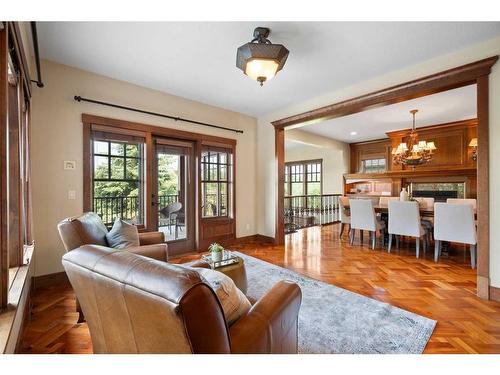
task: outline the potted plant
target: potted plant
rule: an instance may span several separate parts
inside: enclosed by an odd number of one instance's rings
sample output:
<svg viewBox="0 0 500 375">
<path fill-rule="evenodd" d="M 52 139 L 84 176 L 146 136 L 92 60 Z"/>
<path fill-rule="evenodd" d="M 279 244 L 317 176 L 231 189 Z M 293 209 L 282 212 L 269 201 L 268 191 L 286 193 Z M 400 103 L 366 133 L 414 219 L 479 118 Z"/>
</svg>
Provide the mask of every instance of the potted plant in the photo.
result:
<svg viewBox="0 0 500 375">
<path fill-rule="evenodd" d="M 224 249 L 220 244 L 216 243 L 212 243 L 209 247 L 209 252 L 211 253 L 212 261 L 215 262 L 219 262 L 221 261 L 223 257 L 223 253 Z"/>
</svg>

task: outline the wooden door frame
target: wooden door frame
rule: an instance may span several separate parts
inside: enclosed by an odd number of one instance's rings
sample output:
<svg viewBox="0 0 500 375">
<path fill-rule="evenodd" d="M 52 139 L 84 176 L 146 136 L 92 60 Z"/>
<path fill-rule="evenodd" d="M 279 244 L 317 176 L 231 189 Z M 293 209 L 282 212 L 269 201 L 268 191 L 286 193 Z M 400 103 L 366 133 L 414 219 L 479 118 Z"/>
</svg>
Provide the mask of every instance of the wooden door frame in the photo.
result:
<svg viewBox="0 0 500 375">
<path fill-rule="evenodd" d="M 195 178 L 195 195 L 197 199 L 195 213 L 196 228 L 194 235 L 196 251 L 202 251 L 207 249 L 200 235 L 204 226 L 209 223 L 213 224 L 221 220 L 217 218 L 202 219 L 199 207 L 201 201 L 199 172 L 201 151 L 204 146 L 213 146 L 231 149 L 233 154 L 232 211 L 232 216 L 222 220 L 226 222 L 231 226 L 232 232 L 231 236 L 226 236 L 228 241 L 234 239 L 236 235 L 236 152 L 237 139 L 233 139 L 192 132 L 118 119 L 104 117 L 82 113 L 83 135 L 83 211 L 90 211 L 92 206 L 92 190 L 91 186 L 92 176 L 91 147 L 92 138 L 91 134 L 93 126 L 112 128 L 114 132 L 120 132 L 124 134 L 130 134 L 141 135 L 145 140 L 146 151 L 145 158 L 145 192 L 153 191 L 152 185 L 153 179 L 153 169 L 151 164 L 154 160 L 154 137 L 173 139 L 193 142 L 195 168 L 194 172 Z M 145 217 L 145 231 L 154 231 L 154 217 L 157 213 L 152 210 L 146 210 Z M 151 194 L 146 193 L 144 200 L 146 206 L 151 208 L 153 200 Z M 211 238 L 205 241 L 211 242 Z"/>
<path fill-rule="evenodd" d="M 400 102 L 473 84 L 477 85 L 478 150 L 477 163 L 477 206 L 478 230 L 477 294 L 480 298 L 489 299 L 489 286 L 490 282 L 489 267 L 489 132 L 489 105 L 488 82 L 491 69 L 498 59 L 497 55 L 488 58 L 417 79 L 329 105 L 277 120 L 271 123 L 275 129 L 275 149 L 277 185 L 276 190 L 276 218 L 275 243 L 282 246 L 285 242 L 283 202 L 284 198 L 284 130 L 288 127 L 299 124 L 307 124 L 313 122 L 319 122 L 360 112 L 375 108 Z"/>
<path fill-rule="evenodd" d="M 193 182 L 186 185 L 186 181 L 181 181 L 181 191 L 185 189 L 184 194 L 188 195 L 185 202 L 189 202 L 189 205 L 185 205 L 185 225 L 184 229 L 186 234 L 186 239 L 176 240 L 169 242 L 169 255 L 173 256 L 187 252 L 197 247 L 196 234 L 197 229 L 196 222 L 196 208 L 199 204 L 195 194 L 195 184 L 196 178 L 195 174 L 196 166 L 196 159 L 195 152 L 196 142 L 192 141 L 182 141 L 182 143 L 190 143 L 190 146 L 185 145 L 175 144 L 177 140 L 163 136 L 159 137 L 155 136 L 152 143 L 153 147 L 153 156 L 151 169 L 152 171 L 151 188 L 156 200 L 158 200 L 158 154 L 155 139 L 165 140 L 165 145 L 171 140 L 171 145 L 175 147 L 183 147 L 189 149 L 188 160 L 189 165 L 181 171 L 181 178 L 185 180 L 188 179 Z M 158 220 L 158 204 L 153 205 L 152 201 L 150 207 L 156 206 L 156 209 L 150 209 L 150 218 L 151 228 L 156 231 L 159 225 Z M 191 244 L 191 247 L 185 248 L 186 244 Z M 187 169 L 190 176 L 185 175 Z"/>
</svg>

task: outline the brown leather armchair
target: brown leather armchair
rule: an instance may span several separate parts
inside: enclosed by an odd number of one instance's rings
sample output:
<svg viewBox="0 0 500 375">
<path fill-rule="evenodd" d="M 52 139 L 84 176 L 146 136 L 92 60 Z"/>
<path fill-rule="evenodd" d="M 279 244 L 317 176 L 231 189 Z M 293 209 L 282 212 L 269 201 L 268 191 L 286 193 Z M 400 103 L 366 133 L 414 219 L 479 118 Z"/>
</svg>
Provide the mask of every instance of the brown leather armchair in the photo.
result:
<svg viewBox="0 0 500 375">
<path fill-rule="evenodd" d="M 247 314 L 228 327 L 219 301 L 214 292 L 193 268 L 165 263 L 126 252 L 95 245 L 85 245 L 63 255 L 62 263 L 84 311 L 89 327 L 95 353 L 297 353 L 298 315 L 301 302 L 301 290 L 295 283 L 281 281 L 256 303 Z"/>
<path fill-rule="evenodd" d="M 67 252 L 86 244 L 93 244 L 97 245 L 108 246 L 106 238 L 108 230 L 98 215 L 93 212 L 87 212 L 80 216 L 67 218 L 59 222 L 57 227 L 64 246 Z M 139 234 L 140 246 L 125 248 L 126 251 L 163 261 L 168 261 L 168 248 L 162 232 L 145 232 Z M 79 314 L 78 322 L 81 323 L 84 319 L 84 317 L 77 298 L 76 307 Z"/>
<path fill-rule="evenodd" d="M 67 218 L 58 223 L 58 230 L 66 251 L 70 251 L 80 246 L 87 244 L 92 244 L 104 246 L 109 246 L 106 239 L 106 235 L 108 230 L 98 215 L 93 212 L 87 212 L 80 216 Z M 144 232 L 139 234 L 140 247 L 131 247 L 124 249 L 127 251 L 159 260 L 168 261 L 168 255 L 167 246 L 162 232 Z"/>
</svg>

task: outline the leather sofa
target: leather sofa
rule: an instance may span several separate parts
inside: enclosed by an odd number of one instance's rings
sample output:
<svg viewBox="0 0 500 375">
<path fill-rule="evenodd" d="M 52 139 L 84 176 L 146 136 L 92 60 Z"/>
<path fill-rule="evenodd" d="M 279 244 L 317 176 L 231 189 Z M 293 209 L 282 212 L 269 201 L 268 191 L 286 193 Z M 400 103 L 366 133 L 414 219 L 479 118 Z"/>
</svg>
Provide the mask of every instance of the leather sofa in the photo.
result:
<svg viewBox="0 0 500 375">
<path fill-rule="evenodd" d="M 79 216 L 67 218 L 59 222 L 57 227 L 60 237 L 67 252 L 86 244 L 92 244 L 104 246 L 108 246 L 106 238 L 108 230 L 98 215 L 93 212 L 87 212 Z M 168 248 L 162 232 L 145 232 L 139 234 L 140 246 L 125 248 L 126 251 L 162 261 L 168 261 Z M 78 323 L 82 323 L 85 319 L 77 297 L 76 304 L 76 309 L 79 314 Z"/>
<path fill-rule="evenodd" d="M 193 267 L 169 264 L 128 252 L 95 245 L 85 245 L 64 254 L 62 262 L 71 283 L 80 302 L 89 327 L 95 353 L 297 353 L 298 315 L 301 302 L 301 290 L 295 283 L 283 281 L 278 283 L 252 307 L 248 313 L 228 327 L 219 300 L 214 292 Z"/>
</svg>

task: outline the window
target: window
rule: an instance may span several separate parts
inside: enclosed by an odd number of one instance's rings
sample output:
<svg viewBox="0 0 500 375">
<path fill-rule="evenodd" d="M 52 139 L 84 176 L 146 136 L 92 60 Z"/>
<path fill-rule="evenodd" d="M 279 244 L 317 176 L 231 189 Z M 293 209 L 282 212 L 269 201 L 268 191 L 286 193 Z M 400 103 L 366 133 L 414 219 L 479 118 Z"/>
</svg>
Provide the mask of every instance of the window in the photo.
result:
<svg viewBox="0 0 500 375">
<path fill-rule="evenodd" d="M 0 22 L 0 80 L 3 84 L 0 88 L 0 145 L 0 169 L 2 176 L 0 183 L 0 220 L 2 224 L 0 231 L 0 311 L 6 307 L 9 299 L 16 300 L 20 295 L 20 291 L 12 287 L 15 279 L 23 274 L 18 272 L 19 268 L 28 264 L 32 253 L 32 246 L 33 240 L 31 231 L 30 176 L 29 160 L 30 124 L 30 86 L 26 68 L 21 57 L 24 52 L 18 43 L 19 37 L 13 22 Z"/>
<path fill-rule="evenodd" d="M 92 148 L 93 156 L 93 211 L 97 213 L 107 226 L 111 226 L 117 217 L 135 224 L 143 224 L 143 206 L 142 202 L 143 178 L 143 147 L 142 143 L 134 142 L 113 141 L 98 139 L 94 139 Z"/>
<path fill-rule="evenodd" d="M 362 160 L 362 172 L 365 173 L 382 173 L 386 171 L 386 162 L 385 158 L 378 158 L 376 159 L 368 159 Z"/>
<path fill-rule="evenodd" d="M 204 149 L 201 155 L 201 174 L 202 216 L 206 218 L 211 217 L 227 217 L 231 215 L 230 208 L 231 204 L 232 176 L 232 154 L 229 150 L 217 149 Z"/>
<path fill-rule="evenodd" d="M 285 164 L 285 196 L 316 195 L 322 195 L 322 160 L 311 160 L 309 161 L 304 161 L 290 162 Z"/>
</svg>

